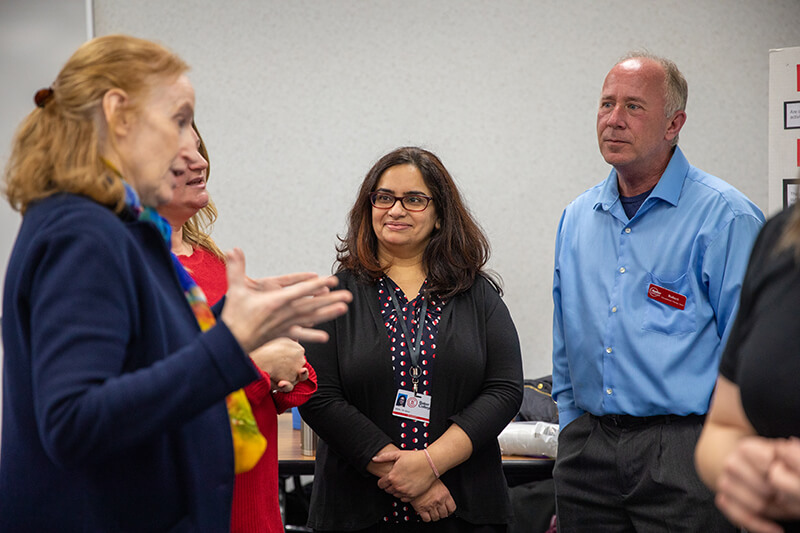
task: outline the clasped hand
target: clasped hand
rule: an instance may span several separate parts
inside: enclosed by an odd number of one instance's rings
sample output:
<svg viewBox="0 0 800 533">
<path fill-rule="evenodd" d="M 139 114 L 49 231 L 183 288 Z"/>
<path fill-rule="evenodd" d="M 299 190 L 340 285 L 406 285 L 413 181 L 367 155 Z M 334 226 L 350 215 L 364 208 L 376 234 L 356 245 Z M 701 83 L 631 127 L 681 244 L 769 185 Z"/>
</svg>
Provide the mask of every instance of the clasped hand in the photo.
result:
<svg viewBox="0 0 800 533">
<path fill-rule="evenodd" d="M 407 502 L 419 496 L 432 485 L 436 478 L 423 452 L 417 451 L 394 450 L 381 453 L 372 460 L 377 463 L 394 462 L 390 472 L 379 479 L 377 486 L 402 501 Z"/>
<path fill-rule="evenodd" d="M 417 451 L 393 450 L 382 452 L 372 459 L 377 463 L 392 463 L 391 470 L 378 480 L 378 487 L 405 502 L 409 502 L 425 522 L 437 521 L 450 515 L 456 510 L 456 505 L 449 490 L 434 474 L 423 452 Z"/>
<path fill-rule="evenodd" d="M 800 439 L 793 437 L 789 439 L 771 439 L 760 437 L 744 437 L 725 462 L 722 472 L 717 482 L 717 506 L 732 522 L 745 528 L 752 533 L 780 533 L 784 530 L 775 521 L 800 519 Z"/>
<path fill-rule="evenodd" d="M 283 337 L 269 342 L 254 351 L 250 355 L 254 363 L 263 371 L 269 374 L 272 391 L 287 393 L 291 392 L 296 384 L 307 379 L 309 375 L 308 370 L 305 366 L 305 351 L 302 345 L 290 339 Z"/>
</svg>

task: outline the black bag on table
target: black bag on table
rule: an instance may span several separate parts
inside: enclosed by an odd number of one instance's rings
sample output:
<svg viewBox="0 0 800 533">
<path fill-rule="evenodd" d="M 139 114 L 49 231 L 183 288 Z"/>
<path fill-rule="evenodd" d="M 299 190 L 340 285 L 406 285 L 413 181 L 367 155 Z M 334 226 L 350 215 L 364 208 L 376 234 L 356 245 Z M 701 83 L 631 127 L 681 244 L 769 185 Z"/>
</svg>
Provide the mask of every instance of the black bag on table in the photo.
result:
<svg viewBox="0 0 800 533">
<path fill-rule="evenodd" d="M 540 421 L 558 424 L 558 412 L 556 404 L 552 398 L 552 376 L 548 375 L 537 379 L 528 379 L 524 380 L 524 394 L 522 404 L 515 421 Z"/>
</svg>

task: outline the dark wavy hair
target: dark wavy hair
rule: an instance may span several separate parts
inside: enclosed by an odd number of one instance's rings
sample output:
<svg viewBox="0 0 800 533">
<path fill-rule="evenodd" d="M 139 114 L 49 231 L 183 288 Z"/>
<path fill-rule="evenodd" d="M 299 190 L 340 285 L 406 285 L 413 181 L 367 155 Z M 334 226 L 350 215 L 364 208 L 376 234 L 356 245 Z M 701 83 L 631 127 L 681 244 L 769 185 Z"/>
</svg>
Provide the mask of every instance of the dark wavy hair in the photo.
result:
<svg viewBox="0 0 800 533">
<path fill-rule="evenodd" d="M 429 151 L 416 147 L 402 147 L 391 152 L 379 159 L 367 174 L 360 188 L 354 205 L 349 214 L 347 231 L 344 237 L 338 236 L 340 243 L 337 247 L 336 272 L 351 271 L 363 282 L 373 283 L 385 274 L 378 258 L 378 241 L 372 225 L 372 207 L 369 196 L 386 170 L 397 165 L 411 164 L 419 170 L 430 192 L 440 223 L 440 228 L 434 229 L 423 255 L 423 264 L 428 280 L 426 291 L 446 300 L 472 287 L 477 275 L 485 276 L 501 294 L 500 277 L 484 267 L 490 256 L 490 246 L 487 238 L 465 205 L 451 176 L 438 157 Z"/>
</svg>

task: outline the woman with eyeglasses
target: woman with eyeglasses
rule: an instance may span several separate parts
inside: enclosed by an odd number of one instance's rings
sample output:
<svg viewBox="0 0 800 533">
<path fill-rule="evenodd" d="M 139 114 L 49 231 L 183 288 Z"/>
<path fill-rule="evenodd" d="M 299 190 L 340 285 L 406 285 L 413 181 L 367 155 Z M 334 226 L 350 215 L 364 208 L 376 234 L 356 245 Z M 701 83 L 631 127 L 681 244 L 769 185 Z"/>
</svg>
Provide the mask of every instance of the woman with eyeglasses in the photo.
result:
<svg viewBox="0 0 800 533">
<path fill-rule="evenodd" d="M 523 388 L 520 348 L 517 334 L 494 277 L 484 269 L 489 255 L 488 241 L 466 207 L 448 171 L 434 154 L 420 148 L 404 147 L 385 155 L 368 171 L 349 216 L 348 230 L 337 249 L 337 278 L 355 296 L 348 315 L 322 325 L 332 339 L 324 346 L 306 346 L 307 357 L 318 373 L 318 392 L 300 409 L 303 417 L 320 437 L 308 525 L 318 531 L 401 531 L 504 532 L 512 515 L 496 437 L 519 410 Z"/>
</svg>

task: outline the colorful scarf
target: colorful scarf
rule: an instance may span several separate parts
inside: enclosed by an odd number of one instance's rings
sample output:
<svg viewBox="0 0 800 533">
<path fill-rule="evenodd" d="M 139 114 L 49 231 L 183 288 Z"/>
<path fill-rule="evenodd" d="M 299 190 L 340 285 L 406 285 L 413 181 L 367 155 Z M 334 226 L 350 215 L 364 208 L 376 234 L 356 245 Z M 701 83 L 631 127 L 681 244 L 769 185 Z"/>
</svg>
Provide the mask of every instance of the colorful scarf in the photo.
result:
<svg viewBox="0 0 800 533">
<path fill-rule="evenodd" d="M 258 428 L 249 402 L 243 389 L 239 389 L 227 396 L 226 401 L 232 433 L 236 474 L 251 470 L 258 462 L 266 449 L 267 441 Z M 215 325 L 216 320 L 202 290 L 187 272 L 174 253 L 170 252 L 173 266 L 187 301 L 195 316 L 201 331 L 206 331 Z M 143 207 L 136 193 L 128 183 L 123 181 L 126 193 L 126 205 L 132 209 L 140 221 L 146 221 L 155 225 L 169 248 L 171 244 L 171 228 L 168 222 L 151 207 Z M 110 164 L 105 162 L 114 170 Z"/>
</svg>

